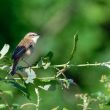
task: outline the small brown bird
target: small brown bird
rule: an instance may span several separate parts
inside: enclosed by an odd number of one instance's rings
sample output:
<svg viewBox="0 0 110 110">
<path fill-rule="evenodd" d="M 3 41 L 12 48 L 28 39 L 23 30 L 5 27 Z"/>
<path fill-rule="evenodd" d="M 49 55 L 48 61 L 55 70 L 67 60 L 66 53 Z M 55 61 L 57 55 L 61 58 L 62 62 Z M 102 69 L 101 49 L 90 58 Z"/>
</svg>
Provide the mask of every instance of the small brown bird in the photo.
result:
<svg viewBox="0 0 110 110">
<path fill-rule="evenodd" d="M 25 36 L 20 42 L 15 49 L 12 56 L 13 64 L 11 73 L 12 77 L 16 72 L 16 69 L 19 62 L 21 61 L 25 62 L 28 66 L 31 66 L 31 63 L 29 62 L 28 61 L 29 58 L 31 57 L 35 50 L 34 51 L 35 47 L 35 46 L 39 37 L 39 35 L 33 32 L 29 32 L 29 33 L 25 35 Z"/>
</svg>

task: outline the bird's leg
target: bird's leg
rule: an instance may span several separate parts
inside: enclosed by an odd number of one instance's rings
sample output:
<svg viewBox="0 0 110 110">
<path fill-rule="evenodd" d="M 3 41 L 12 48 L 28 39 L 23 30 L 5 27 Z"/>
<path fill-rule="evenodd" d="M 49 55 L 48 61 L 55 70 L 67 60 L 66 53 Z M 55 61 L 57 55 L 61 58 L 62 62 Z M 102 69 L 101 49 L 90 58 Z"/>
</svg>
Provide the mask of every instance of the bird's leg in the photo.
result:
<svg viewBox="0 0 110 110">
<path fill-rule="evenodd" d="M 26 60 L 22 59 L 28 66 L 30 70 L 30 74 L 31 72 L 31 66 Z"/>
<path fill-rule="evenodd" d="M 31 66 L 25 59 L 22 59 L 24 63 L 26 63 L 28 67 L 32 67 Z"/>
<path fill-rule="evenodd" d="M 29 67 L 30 71 L 31 74 L 31 67 Z"/>
</svg>

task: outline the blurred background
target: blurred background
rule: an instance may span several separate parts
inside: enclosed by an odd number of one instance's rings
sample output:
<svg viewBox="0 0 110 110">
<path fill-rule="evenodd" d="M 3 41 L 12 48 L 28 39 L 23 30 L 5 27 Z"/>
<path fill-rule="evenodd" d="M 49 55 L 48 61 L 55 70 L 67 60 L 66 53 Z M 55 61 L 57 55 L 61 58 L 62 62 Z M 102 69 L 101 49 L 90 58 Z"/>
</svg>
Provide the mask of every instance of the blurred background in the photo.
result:
<svg viewBox="0 0 110 110">
<path fill-rule="evenodd" d="M 37 56 L 39 57 L 46 54 L 51 50 L 54 54 L 52 61 L 52 64 L 61 64 L 66 62 L 70 56 L 73 44 L 73 35 L 78 31 L 79 38 L 76 52 L 72 61 L 73 64 L 92 63 L 98 62 L 109 61 L 110 59 L 110 0 L 29 0 L 31 1 L 23 0 L 0 0 L 0 49 L 6 43 L 10 44 L 11 47 L 10 52 L 10 56 L 13 50 L 17 44 L 27 32 L 37 32 L 41 36 L 38 42 L 38 52 Z M 78 91 L 74 86 L 67 90 L 62 90 L 57 84 L 55 91 L 49 91 L 49 92 L 41 90 L 40 95 L 41 95 L 40 110 L 50 110 L 55 107 L 59 106 L 59 110 L 63 110 L 63 107 L 68 108 L 68 110 L 73 110 L 73 108 L 79 110 L 82 108 L 77 106 L 74 99 L 74 93 L 80 91 L 89 93 L 96 92 L 100 89 L 102 89 L 99 81 L 102 74 L 109 74 L 110 72 L 107 68 L 97 67 L 83 67 L 81 68 L 71 68 L 65 72 L 66 76 L 69 78 L 74 79 L 78 86 Z M 28 101 L 24 96 L 18 94 L 18 91 L 14 91 L 17 98 L 12 100 L 10 103 L 24 103 Z M 44 76 L 51 72 L 46 71 Z M 110 107 L 105 108 L 105 110 L 109 110 Z M 98 106 L 95 110 L 99 110 Z M 33 101 L 37 101 L 34 98 Z M 40 74 L 38 71 L 38 76 Z M 94 108 L 95 106 L 91 107 Z"/>
</svg>

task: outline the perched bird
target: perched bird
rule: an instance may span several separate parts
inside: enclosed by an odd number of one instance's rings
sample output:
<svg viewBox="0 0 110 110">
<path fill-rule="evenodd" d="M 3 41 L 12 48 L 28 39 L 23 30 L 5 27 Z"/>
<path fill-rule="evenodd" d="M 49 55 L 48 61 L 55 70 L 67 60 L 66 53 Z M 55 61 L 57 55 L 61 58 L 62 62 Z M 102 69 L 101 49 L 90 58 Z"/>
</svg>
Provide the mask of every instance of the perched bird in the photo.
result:
<svg viewBox="0 0 110 110">
<path fill-rule="evenodd" d="M 13 64 L 11 73 L 12 77 L 16 72 L 17 67 L 21 61 L 25 63 L 27 66 L 31 66 L 32 64 L 31 65 L 31 60 L 28 62 L 28 59 L 30 59 L 30 57 L 33 57 L 33 54 L 37 53 L 35 51 L 35 46 L 39 37 L 39 35 L 33 32 L 29 32 L 29 33 L 24 36 L 24 37 L 17 46 L 14 51 L 12 55 Z"/>
</svg>

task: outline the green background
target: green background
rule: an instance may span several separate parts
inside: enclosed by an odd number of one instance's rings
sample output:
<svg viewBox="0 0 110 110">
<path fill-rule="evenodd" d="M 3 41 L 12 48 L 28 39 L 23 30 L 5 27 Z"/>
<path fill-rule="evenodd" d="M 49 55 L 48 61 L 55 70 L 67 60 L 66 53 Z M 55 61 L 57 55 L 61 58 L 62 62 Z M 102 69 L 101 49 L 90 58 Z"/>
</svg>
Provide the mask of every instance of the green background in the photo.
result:
<svg viewBox="0 0 110 110">
<path fill-rule="evenodd" d="M 52 64 L 61 64 L 66 62 L 70 56 L 72 48 L 73 42 L 73 38 L 74 34 L 78 31 L 79 38 L 76 52 L 72 61 L 73 64 L 91 63 L 109 61 L 110 59 L 110 0 L 0 0 L 0 49 L 6 43 L 10 44 L 11 48 L 10 49 L 9 56 L 11 55 L 13 50 L 17 44 L 23 37 L 26 33 L 31 32 L 37 32 L 40 36 L 38 43 L 38 52 L 37 56 L 39 57 L 46 54 L 51 50 L 54 54 L 52 61 Z M 55 107 L 59 106 L 59 110 L 62 110 L 64 107 L 70 110 L 76 109 L 79 110 L 82 108 L 78 107 L 75 99 L 74 94 L 79 92 L 90 93 L 96 92 L 102 89 L 99 81 L 102 74 L 108 74 L 110 73 L 109 69 L 101 67 L 83 67 L 79 68 L 73 67 L 75 68 L 71 68 L 65 72 L 68 78 L 74 79 L 78 86 L 77 87 L 73 86 L 68 89 L 63 89 L 58 85 L 56 85 L 56 89 L 52 91 L 46 91 L 40 90 L 40 94 L 41 98 L 39 110 L 50 110 Z M 27 100 L 20 92 L 15 89 L 11 88 L 5 84 L 1 86 L 4 91 L 8 89 L 14 91 L 14 98 L 8 98 L 9 103 L 17 103 L 21 104 L 27 102 L 27 101 L 31 102 L 35 102 L 37 101 L 32 91 L 32 98 L 33 97 L 31 101 Z M 43 71 L 42 77 L 47 75 L 52 72 L 48 71 Z M 92 106 L 93 109 L 98 110 L 100 109 L 96 106 Z M 110 109 L 109 105 L 103 109 L 106 110 Z M 40 76 L 40 72 L 37 72 L 38 76 Z M 24 109 L 26 110 L 30 109 L 29 107 Z"/>
</svg>

